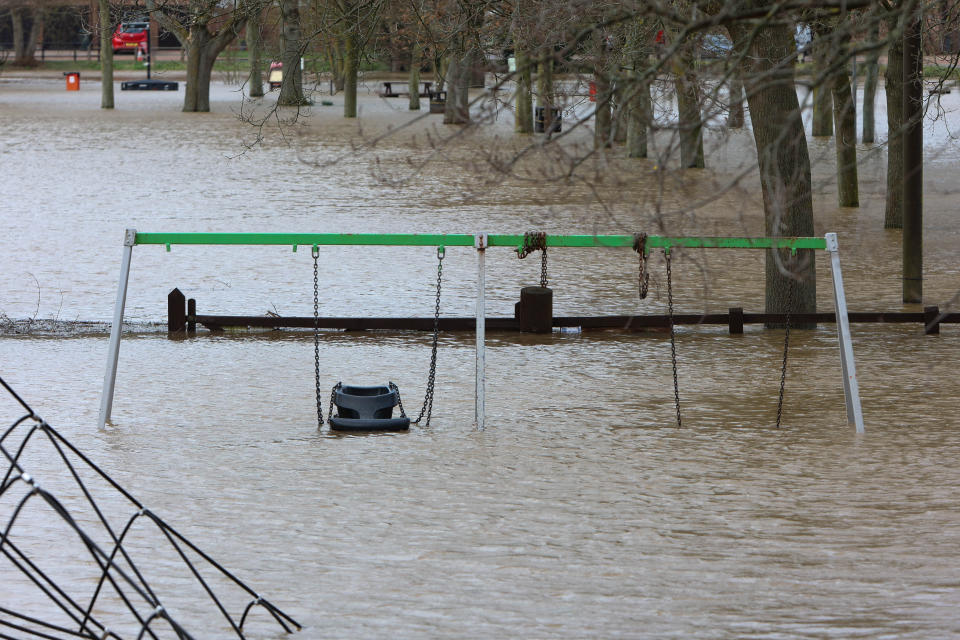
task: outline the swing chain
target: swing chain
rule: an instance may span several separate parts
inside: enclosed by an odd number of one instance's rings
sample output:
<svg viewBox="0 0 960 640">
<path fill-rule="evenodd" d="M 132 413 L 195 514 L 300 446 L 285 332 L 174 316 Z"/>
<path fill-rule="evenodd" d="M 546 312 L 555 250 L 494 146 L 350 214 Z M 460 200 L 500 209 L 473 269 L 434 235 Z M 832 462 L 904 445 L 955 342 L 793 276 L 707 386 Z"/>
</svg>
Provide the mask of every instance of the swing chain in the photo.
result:
<svg viewBox="0 0 960 640">
<path fill-rule="evenodd" d="M 418 418 L 412 422 L 418 425 L 426 415 L 425 426 L 429 426 L 432 413 L 438 345 L 441 288 L 442 282 L 442 263 L 445 256 L 445 250 L 444 246 L 438 246 L 437 251 L 438 260 L 434 323 L 433 330 L 431 359 L 427 385 L 424 400 Z"/>
<path fill-rule="evenodd" d="M 396 394 L 397 403 L 400 413 L 401 417 L 406 418 L 406 413 L 403 406 L 401 397 L 399 389 L 396 384 L 389 380 L 388 384 L 388 388 Z"/>
<path fill-rule="evenodd" d="M 533 252 L 538 250 L 542 251 L 541 258 L 541 267 L 540 286 L 546 289 L 548 285 L 547 264 L 547 255 L 546 234 L 543 232 L 525 232 L 522 246 L 516 250 L 519 259 L 523 259 Z"/>
<path fill-rule="evenodd" d="M 646 298 L 648 294 L 649 284 L 649 274 L 646 268 L 647 262 L 646 245 L 647 233 L 634 233 L 634 241 L 633 248 L 638 254 L 639 261 L 638 272 L 638 287 L 639 297 L 641 300 Z"/>
<path fill-rule="evenodd" d="M 342 382 L 338 382 L 337 384 L 333 386 L 331 392 L 329 401 L 328 412 L 328 420 L 333 418 L 333 409 L 335 402 L 337 392 L 342 388 Z"/>
<path fill-rule="evenodd" d="M 678 428 L 682 427 L 680 403 L 678 385 L 675 337 L 674 312 L 673 300 L 671 260 L 670 247 L 664 249 L 666 264 L 668 299 L 668 309 L 670 336 L 672 370 L 677 423 Z"/>
<path fill-rule="evenodd" d="M 324 421 L 322 409 L 322 403 L 320 387 L 319 344 L 319 319 L 318 264 L 319 250 L 317 246 L 312 247 L 313 269 L 313 300 L 314 322 L 315 388 L 317 413 L 318 429 L 322 428 Z"/>
<path fill-rule="evenodd" d="M 787 372 L 788 354 L 791 324 L 791 316 L 794 294 L 795 285 L 793 277 L 790 277 L 788 281 L 788 288 L 787 307 L 783 354 L 777 411 L 776 422 L 776 428 L 780 428 L 781 424 L 786 372 Z"/>
</svg>

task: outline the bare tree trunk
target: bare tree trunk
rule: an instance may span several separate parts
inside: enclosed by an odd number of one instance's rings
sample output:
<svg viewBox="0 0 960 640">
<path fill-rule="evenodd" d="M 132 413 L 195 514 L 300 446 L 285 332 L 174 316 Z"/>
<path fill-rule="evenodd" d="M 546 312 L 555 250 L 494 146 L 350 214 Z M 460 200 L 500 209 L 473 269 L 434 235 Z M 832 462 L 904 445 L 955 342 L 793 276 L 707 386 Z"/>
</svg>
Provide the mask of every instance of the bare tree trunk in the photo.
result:
<svg viewBox="0 0 960 640">
<path fill-rule="evenodd" d="M 612 138 L 615 144 L 622 145 L 626 143 L 629 118 L 629 110 L 626 104 L 626 92 L 625 80 L 619 73 L 614 82 L 612 96 L 613 100 L 612 111 Z"/>
<path fill-rule="evenodd" d="M 885 76 L 885 89 L 887 109 L 888 135 L 887 166 L 887 182 L 884 227 L 898 229 L 903 228 L 903 194 L 902 190 L 903 162 L 903 45 L 897 20 L 893 17 L 888 25 L 890 30 L 887 68 Z"/>
<path fill-rule="evenodd" d="M 283 39 L 283 50 L 281 56 L 283 67 L 283 75 L 277 104 L 283 106 L 298 106 L 306 104 L 302 86 L 302 74 L 300 69 L 301 21 L 299 7 L 299 0 L 279 0 L 282 21 Z"/>
<path fill-rule="evenodd" d="M 630 101 L 629 116 L 627 130 L 627 148 L 629 157 L 644 158 L 648 156 L 648 128 L 652 119 L 652 103 L 650 93 L 650 85 L 647 79 L 634 72 L 635 80 L 632 87 L 635 94 Z"/>
<path fill-rule="evenodd" d="M 595 149 L 612 147 L 612 112 L 611 108 L 612 96 L 612 89 L 609 77 L 605 69 L 597 69 L 594 74 L 594 82 L 596 89 L 595 131 L 594 142 Z"/>
<path fill-rule="evenodd" d="M 626 40 L 630 81 L 627 99 L 628 114 L 626 143 L 628 156 L 635 158 L 648 156 L 648 131 L 652 118 L 652 105 L 650 91 L 650 78 L 647 74 L 649 70 L 650 43 L 653 29 L 640 19 L 630 29 Z"/>
<path fill-rule="evenodd" d="M 532 76 L 530 60 L 526 51 L 518 46 L 515 51 L 517 68 L 516 77 L 516 89 L 515 106 L 516 110 L 515 123 L 515 131 L 520 134 L 533 134 L 533 109 L 531 88 Z"/>
<path fill-rule="evenodd" d="M 922 3 L 903 3 L 907 10 L 904 18 L 906 23 L 903 38 L 903 118 L 904 122 L 903 143 L 903 220 L 902 243 L 902 302 L 907 303 L 923 303 L 923 107 L 923 30 Z"/>
<path fill-rule="evenodd" d="M 250 97 L 260 97 L 264 96 L 263 81 L 261 26 L 262 15 L 260 11 L 256 10 L 251 13 L 246 29 L 246 39 L 249 62 L 248 93 Z"/>
<path fill-rule="evenodd" d="M 553 61 L 551 57 L 545 60 L 541 60 L 538 64 L 537 75 L 537 107 L 541 110 L 543 122 L 544 132 L 549 136 L 554 130 L 553 110 L 555 101 L 554 97 L 553 74 Z"/>
<path fill-rule="evenodd" d="M 765 233 L 769 236 L 814 236 L 810 163 L 799 103 L 795 88 L 793 67 L 783 65 L 795 50 L 792 26 L 784 23 L 771 23 L 754 33 L 752 25 L 739 24 L 731 25 L 730 30 L 734 43 L 749 54 L 744 59 L 744 79 L 758 156 L 765 215 Z M 766 255 L 766 312 L 771 313 L 785 312 L 789 307 L 792 312 L 814 312 L 816 308 L 815 253 L 810 250 L 800 250 L 794 262 L 787 251 L 776 256 L 771 250 Z"/>
<path fill-rule="evenodd" d="M 702 129 L 702 117 L 699 90 L 692 56 L 685 52 L 677 56 L 673 69 L 678 107 L 681 160 L 681 166 L 685 168 L 704 168 L 704 159 Z"/>
<path fill-rule="evenodd" d="M 875 101 L 879 70 L 879 51 L 875 49 L 868 53 L 865 65 L 865 77 L 863 105 L 862 143 L 871 144 L 875 142 Z M 867 39 L 869 44 L 876 46 L 879 40 L 879 20 L 872 17 Z"/>
<path fill-rule="evenodd" d="M 421 109 L 419 92 L 420 82 L 420 69 L 422 62 L 422 49 L 419 41 L 413 43 L 411 50 L 410 68 L 408 85 L 409 97 L 409 110 L 416 111 Z"/>
<path fill-rule="evenodd" d="M 343 114 L 345 118 L 357 118 L 357 97 L 359 66 L 359 49 L 358 42 L 359 38 L 356 30 L 360 25 L 355 25 L 345 37 L 345 64 L 344 109 Z"/>
<path fill-rule="evenodd" d="M 743 103 L 743 82 L 739 71 L 732 71 L 728 83 L 729 90 L 727 127 L 732 128 L 743 128 L 745 123 L 745 115 Z"/>
<path fill-rule="evenodd" d="M 16 7 L 11 9 L 12 31 L 14 55 L 14 64 L 20 65 L 27 55 L 26 39 L 24 33 L 25 12 L 27 14 L 27 9 L 23 7 Z"/>
<path fill-rule="evenodd" d="M 444 114 L 444 124 L 452 124 L 465 125 L 470 123 L 469 104 L 469 83 L 471 55 L 462 47 L 457 51 L 452 51 L 447 63 L 446 75 L 447 99 Z"/>
<path fill-rule="evenodd" d="M 833 105 L 833 118 L 836 125 L 835 145 L 836 149 L 836 167 L 838 187 L 838 205 L 842 207 L 859 207 L 856 138 L 856 115 L 849 78 L 844 65 L 840 65 L 833 73 L 830 82 Z"/>
<path fill-rule="evenodd" d="M 210 82 L 213 68 L 218 52 L 214 50 L 209 33 L 204 29 L 192 31 L 187 51 L 187 80 L 186 85 L 183 112 L 210 112 Z"/>
<path fill-rule="evenodd" d="M 812 46 L 814 83 L 813 94 L 812 134 L 816 137 L 829 137 L 833 135 L 832 100 L 831 93 L 828 82 L 828 68 L 832 58 L 829 31 L 825 26 L 816 23 L 810 27 L 813 38 Z"/>
<path fill-rule="evenodd" d="M 114 109 L 113 57 L 112 38 L 113 26 L 110 19 L 110 7 L 109 0 L 98 0 L 99 38 L 101 73 L 101 109 Z"/>
<path fill-rule="evenodd" d="M 35 54 L 43 28 L 45 13 L 43 8 L 18 7 L 11 10 L 12 26 L 14 45 L 14 64 L 20 66 L 33 66 L 38 65 Z M 26 33 L 25 26 L 25 20 L 30 20 L 30 30 Z"/>
</svg>

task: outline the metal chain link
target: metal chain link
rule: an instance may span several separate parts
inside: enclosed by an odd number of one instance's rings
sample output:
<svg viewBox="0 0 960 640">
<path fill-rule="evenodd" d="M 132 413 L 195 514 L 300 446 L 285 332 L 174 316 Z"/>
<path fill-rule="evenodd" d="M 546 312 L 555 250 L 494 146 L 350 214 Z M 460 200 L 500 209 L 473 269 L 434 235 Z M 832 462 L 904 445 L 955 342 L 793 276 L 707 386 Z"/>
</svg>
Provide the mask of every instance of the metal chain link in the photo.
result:
<svg viewBox="0 0 960 640">
<path fill-rule="evenodd" d="M 634 243 L 633 248 L 638 254 L 638 293 L 641 300 L 646 298 L 648 294 L 649 284 L 649 274 L 646 268 L 647 261 L 646 246 L 647 234 L 642 232 L 634 234 Z"/>
<path fill-rule="evenodd" d="M 337 391 L 342 388 L 342 382 L 338 382 L 332 389 L 331 391 L 328 408 L 328 420 L 333 418 L 333 409 L 335 402 Z"/>
<path fill-rule="evenodd" d="M 791 323 L 791 317 L 795 285 L 791 276 L 788 283 L 787 309 L 781 374 L 776 421 L 776 428 L 780 429 L 781 423 L 782 413 L 788 357 Z"/>
<path fill-rule="evenodd" d="M 668 247 L 664 252 L 666 263 L 667 282 L 668 294 L 668 307 L 671 349 L 671 355 L 673 379 L 675 401 L 677 424 L 678 428 L 682 427 L 681 413 L 679 396 L 676 357 L 674 314 L 673 302 L 672 283 L 671 255 Z"/>
<path fill-rule="evenodd" d="M 434 323 L 432 341 L 432 349 L 429 373 L 424 400 L 418 418 L 412 422 L 418 425 L 426 414 L 425 426 L 429 426 L 431 417 L 434 394 L 437 355 L 438 347 L 440 303 L 442 279 L 442 264 L 445 254 L 445 248 L 441 246 L 437 248 L 438 264 Z"/>
<path fill-rule="evenodd" d="M 523 259 L 535 251 L 539 250 L 542 251 L 541 258 L 541 263 L 540 286 L 547 289 L 548 283 L 546 234 L 543 232 L 525 232 L 522 247 L 517 249 L 518 259 Z"/>
<path fill-rule="evenodd" d="M 318 264 L 319 250 L 317 246 L 312 247 L 313 269 L 313 300 L 314 322 L 314 345 L 315 367 L 315 388 L 318 428 L 321 429 L 324 422 L 322 408 L 322 403 L 320 387 L 319 356 L 319 321 Z"/>
<path fill-rule="evenodd" d="M 391 381 L 388 384 L 389 389 L 396 394 L 397 404 L 400 411 L 400 415 L 404 418 L 407 417 L 403 405 L 399 389 L 396 384 Z"/>
</svg>

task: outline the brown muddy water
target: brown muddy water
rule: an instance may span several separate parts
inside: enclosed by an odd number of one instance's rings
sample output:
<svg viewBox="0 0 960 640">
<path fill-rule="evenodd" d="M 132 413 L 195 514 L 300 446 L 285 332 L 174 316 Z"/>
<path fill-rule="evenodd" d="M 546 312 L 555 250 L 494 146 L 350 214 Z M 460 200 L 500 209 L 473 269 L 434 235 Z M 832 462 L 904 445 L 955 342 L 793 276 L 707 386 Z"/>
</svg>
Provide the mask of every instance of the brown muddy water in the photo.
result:
<svg viewBox="0 0 960 640">
<path fill-rule="evenodd" d="M 783 333 L 752 328 L 734 338 L 719 328 L 682 327 L 676 340 L 684 428 L 674 426 L 669 342 L 664 334 L 489 335 L 488 429 L 473 430 L 473 335 L 441 335 L 434 422 L 398 436 L 338 437 L 315 428 L 312 337 L 305 333 L 207 334 L 176 342 L 150 327 L 165 316 L 165 295 L 174 285 L 198 300 L 200 312 L 312 314 L 312 267 L 308 251 L 286 248 L 136 247 L 126 314 L 136 330 L 123 340 L 112 426 L 95 427 L 108 341 L 105 334 L 69 329 L 13 335 L 10 320 L 110 321 L 125 227 L 142 231 L 475 232 L 763 234 L 749 133 L 708 130 L 708 170 L 676 174 L 655 160 L 589 159 L 568 183 L 542 178 L 566 166 L 556 155 L 534 153 L 508 178 L 490 169 L 515 147 L 507 111 L 462 141 L 466 150 L 436 143 L 453 132 L 427 118 L 372 144 L 378 133 L 411 120 L 402 104 L 364 95 L 359 122 L 340 119 L 340 105 L 311 107 L 297 124 L 266 123 L 257 146 L 258 129 L 238 120 L 242 96 L 222 83 L 213 89 L 213 114 L 181 114 L 179 94 L 117 94 L 117 111 L 101 112 L 96 82 L 68 95 L 59 81 L 0 79 L 2 263 L 0 373 L 47 419 L 144 503 L 306 626 L 300 637 L 942 638 L 960 635 L 958 419 L 960 328 L 947 324 L 939 337 L 924 337 L 918 325 L 853 325 L 853 337 L 867 433 L 858 437 L 846 422 L 834 326 L 793 332 L 782 429 L 774 426 Z M 861 208 L 836 208 L 830 141 L 812 140 L 817 233 L 838 232 L 850 310 L 913 310 L 900 304 L 899 233 L 882 230 L 885 147 L 861 146 Z M 432 248 L 321 249 L 322 315 L 431 315 L 436 264 Z M 925 303 L 945 306 L 959 290 L 957 92 L 943 97 L 944 114 L 927 125 Z M 666 300 L 663 264 L 655 260 L 652 299 L 636 300 L 636 257 L 631 251 L 550 251 L 556 315 L 663 312 Z M 397 382 L 410 406 L 418 406 L 429 362 L 429 335 L 324 332 L 319 353 L 322 384 Z M 675 261 L 675 296 L 679 312 L 762 307 L 762 254 L 691 251 Z M 133 533 L 131 545 L 167 606 L 196 637 L 229 637 L 229 630 L 149 526 Z M 92 569 L 60 520 L 35 505 L 13 534 L 64 582 L 89 595 Z M 509 316 L 520 287 L 538 280 L 538 260 L 519 261 L 505 248 L 488 252 L 488 314 Z M 472 250 L 451 248 L 444 263 L 443 314 L 470 315 L 473 309 L 475 258 Z M 9 562 L 0 562 L 0 606 L 60 620 Z M 47 446 L 30 445 L 26 468 L 79 509 L 82 504 Z M 832 310 L 828 260 L 818 259 L 819 309 Z M 254 613 L 251 637 L 281 637 L 262 610 Z M 108 513 L 124 521 L 132 512 L 104 489 L 98 496 Z M 576 129 L 563 144 L 572 155 L 590 136 Z M 225 603 L 237 613 L 247 601 L 228 589 Z M 21 414 L 6 397 L 0 403 L 8 423 Z M 4 523 L 14 502 L 9 494 L 0 501 Z"/>
</svg>

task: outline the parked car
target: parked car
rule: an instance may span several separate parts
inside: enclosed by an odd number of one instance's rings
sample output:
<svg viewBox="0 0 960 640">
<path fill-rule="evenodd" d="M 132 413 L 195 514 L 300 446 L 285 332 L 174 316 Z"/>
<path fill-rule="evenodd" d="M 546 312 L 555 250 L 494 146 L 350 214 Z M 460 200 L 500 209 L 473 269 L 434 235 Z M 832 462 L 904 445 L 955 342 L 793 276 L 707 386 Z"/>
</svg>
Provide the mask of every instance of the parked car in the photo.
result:
<svg viewBox="0 0 960 640">
<path fill-rule="evenodd" d="M 146 50 L 149 25 L 149 22 L 126 22 L 118 25 L 112 37 L 112 47 L 114 53 L 128 52 L 136 54 L 138 50 Z"/>
</svg>

